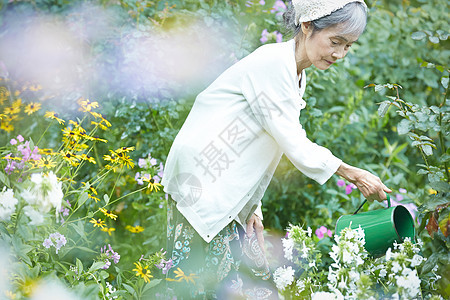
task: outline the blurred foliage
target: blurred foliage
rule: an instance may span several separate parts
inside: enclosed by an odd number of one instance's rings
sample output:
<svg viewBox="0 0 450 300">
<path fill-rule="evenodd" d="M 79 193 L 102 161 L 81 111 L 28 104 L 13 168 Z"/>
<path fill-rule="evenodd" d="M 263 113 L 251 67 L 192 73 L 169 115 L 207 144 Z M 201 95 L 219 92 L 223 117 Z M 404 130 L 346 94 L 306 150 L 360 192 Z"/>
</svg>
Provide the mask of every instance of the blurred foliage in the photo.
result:
<svg viewBox="0 0 450 300">
<path fill-rule="evenodd" d="M 396 194 L 401 188 L 407 190 L 402 203 L 419 205 L 421 229 L 431 221 L 433 229 L 422 230 L 420 236 L 425 242 L 423 253 L 430 258 L 425 267 L 437 264 L 444 267 L 438 271 L 443 278 L 440 282 L 443 297 L 450 296 L 449 250 L 448 224 L 449 217 L 448 198 L 448 106 L 447 95 L 449 71 L 448 9 L 449 1 L 445 0 L 366 1 L 369 7 L 369 21 L 366 30 L 344 60 L 325 72 L 312 68 L 307 70 L 306 108 L 302 110 L 300 120 L 310 139 L 328 148 L 343 161 L 376 173 Z M 104 133 L 110 148 L 126 145 L 137 147 L 130 155 L 136 160 L 149 154 L 161 161 L 165 160 L 173 140 L 191 108 L 196 95 L 228 67 L 260 46 L 261 33 L 265 29 L 283 33 L 285 41 L 291 38 L 282 28 L 282 18 L 273 11 L 274 1 L 201 0 L 143 1 L 139 0 L 99 1 L 22 0 L 0 2 L 0 43 L 20 33 L 11 23 L 31 24 L 35 16 L 57 15 L 92 57 L 75 76 L 75 84 L 61 90 L 39 91 L 44 109 L 59 111 L 63 117 L 79 117 L 75 100 L 82 96 L 100 101 L 104 115 L 114 124 L 121 124 Z M 314 229 L 324 225 L 332 228 L 339 215 L 353 212 L 363 200 L 356 190 L 348 194 L 336 184 L 337 177 L 321 186 L 304 176 L 284 157 L 263 199 L 264 222 L 267 229 L 281 232 L 290 224 L 307 224 Z M 149 200 L 145 194 L 139 194 L 131 207 L 125 219 L 148 222 L 143 240 L 149 251 L 158 251 L 163 239 L 162 214 L 148 215 L 156 210 L 160 202 Z M 191 44 L 214 50 L 214 55 L 198 50 L 206 62 L 184 77 L 174 77 L 180 65 L 170 63 L 172 59 L 178 63 L 176 48 L 184 48 Z M 3 145 L 18 134 L 34 138 L 47 128 L 38 118 L 22 116 L 12 121 L 16 129 L 0 132 Z M 0 66 L 0 76 L 19 80 L 27 74 L 23 70 L 11 68 L 12 62 L 4 61 L 7 72 Z M 117 195 L 128 193 L 133 179 L 133 173 L 118 180 Z M 44 141 L 50 148 L 61 137 L 61 131 L 49 128 Z M 165 42 L 170 35 L 181 33 L 185 38 L 169 51 Z M 391 105 L 399 99 L 411 104 L 410 110 L 402 115 Z M 89 178 L 94 172 L 93 167 L 84 167 L 79 174 L 79 180 Z M 135 257 L 144 250 L 140 247 L 128 247 L 123 254 Z M 399 97 L 387 86 L 386 82 L 402 85 Z M 11 50 L 26 54 L 26 50 L 11 44 Z M 106 150 L 105 145 L 98 144 L 95 149 L 100 154 Z M 367 209 L 379 209 L 381 204 L 373 203 Z M 112 182 L 104 186 L 105 192 L 115 186 Z M 93 35 L 88 28 L 100 28 Z M 377 93 L 366 86 L 374 84 Z M 404 120 L 419 122 L 417 126 Z M 36 100 L 23 98 L 26 103 Z M 0 50 L 0 61 L 5 53 Z M 431 146 L 433 155 L 427 155 Z M 141 44 L 150 45 L 140 49 Z M 143 60 L 147 55 L 153 59 Z"/>
</svg>

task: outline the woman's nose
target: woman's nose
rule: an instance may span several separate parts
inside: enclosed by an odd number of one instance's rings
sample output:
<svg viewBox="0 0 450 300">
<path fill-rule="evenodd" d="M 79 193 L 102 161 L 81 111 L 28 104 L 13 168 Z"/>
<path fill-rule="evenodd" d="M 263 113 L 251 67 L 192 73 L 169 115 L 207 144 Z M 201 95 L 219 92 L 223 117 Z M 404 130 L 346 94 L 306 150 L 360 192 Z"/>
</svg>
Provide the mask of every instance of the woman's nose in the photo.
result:
<svg viewBox="0 0 450 300">
<path fill-rule="evenodd" d="M 332 57 L 336 59 L 336 60 L 344 58 L 346 54 L 346 51 L 343 49 L 341 49 L 337 51 L 332 54 Z"/>
</svg>

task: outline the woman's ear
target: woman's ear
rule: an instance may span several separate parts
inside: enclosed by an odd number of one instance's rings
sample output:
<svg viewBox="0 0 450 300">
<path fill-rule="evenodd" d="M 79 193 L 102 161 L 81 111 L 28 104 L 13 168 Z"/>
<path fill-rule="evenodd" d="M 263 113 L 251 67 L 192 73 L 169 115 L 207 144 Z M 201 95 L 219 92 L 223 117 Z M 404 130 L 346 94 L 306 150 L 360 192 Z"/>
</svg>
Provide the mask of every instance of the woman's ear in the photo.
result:
<svg viewBox="0 0 450 300">
<path fill-rule="evenodd" d="M 301 28 L 304 35 L 307 36 L 308 36 L 308 33 L 312 32 L 312 26 L 313 26 L 310 21 L 308 22 L 304 22 L 301 24 Z"/>
</svg>

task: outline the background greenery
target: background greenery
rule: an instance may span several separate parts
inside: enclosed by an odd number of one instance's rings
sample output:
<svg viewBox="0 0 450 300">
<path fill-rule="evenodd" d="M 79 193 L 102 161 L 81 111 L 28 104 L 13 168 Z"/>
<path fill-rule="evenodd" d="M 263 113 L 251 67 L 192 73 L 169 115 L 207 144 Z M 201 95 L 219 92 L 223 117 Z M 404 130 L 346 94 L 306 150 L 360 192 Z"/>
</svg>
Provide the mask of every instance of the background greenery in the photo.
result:
<svg viewBox="0 0 450 300">
<path fill-rule="evenodd" d="M 33 96 L 44 100 L 42 110 L 35 115 L 17 118 L 14 131 L 0 131 L 1 145 L 19 134 L 36 140 L 47 126 L 47 122 L 37 116 L 48 110 L 56 111 L 65 118 L 80 117 L 75 100 L 82 96 L 100 102 L 102 113 L 114 126 L 104 134 L 109 144 L 95 146 L 98 153 L 124 146 L 136 146 L 131 155 L 134 160 L 150 154 L 160 161 L 165 161 L 172 142 L 188 113 L 196 96 L 229 66 L 261 45 L 260 40 L 263 29 L 282 32 L 284 42 L 291 37 L 282 29 L 281 18 L 270 11 L 275 1 L 214 1 L 67 1 L 61 0 L 9 1 L 5 0 L 0 3 L 0 59 L 5 65 L 0 75 L 13 81 L 20 87 L 30 81 L 38 85 L 39 73 L 46 66 L 37 61 L 32 73 L 21 64 L 30 49 L 22 46 L 17 37 L 39 17 L 52 18 L 65 25 L 73 35 L 72 40 L 82 45 L 81 58 L 89 57 L 82 66 L 54 66 L 72 70 L 72 77 L 46 78 L 39 96 L 30 95 L 27 101 L 34 101 Z M 448 118 L 449 105 L 447 101 L 449 69 L 448 11 L 449 1 L 387 1 L 367 1 L 370 16 L 367 28 L 344 61 L 324 72 L 313 68 L 307 71 L 306 107 L 301 114 L 301 121 L 310 139 L 328 148 L 347 163 L 369 170 L 379 176 L 396 194 L 401 187 L 407 190 L 402 203 L 413 203 L 419 207 L 418 231 L 425 244 L 423 251 L 428 260 L 422 268 L 425 273 L 437 264 L 441 266 L 440 294 L 450 297 L 450 261 L 448 229 L 450 225 L 448 161 L 449 157 Z M 324 225 L 331 229 L 340 215 L 353 212 L 363 200 L 357 190 L 348 195 L 336 184 L 337 176 L 320 186 L 297 171 L 287 159 L 283 158 L 263 199 L 264 224 L 269 233 L 283 232 L 289 223 L 306 224 L 314 228 Z M 141 193 L 121 204 L 124 212 L 118 220 L 119 226 L 142 224 L 146 229 L 138 238 L 118 229 L 110 242 L 117 242 L 122 258 L 130 264 L 143 253 L 152 253 L 164 246 L 164 210 L 159 208 L 163 195 L 153 198 Z M 114 190 L 115 198 L 133 191 L 134 171 L 126 171 L 114 181 L 101 186 L 104 191 Z M 194 62 L 207 61 L 186 71 L 185 76 L 174 76 L 184 61 L 176 59 L 177 50 L 190 45 L 200 53 L 189 53 Z M 47 130 L 41 145 L 54 148 L 61 137 L 60 127 Z M 76 177 L 83 182 L 95 173 L 94 166 L 85 166 Z M 170 50 L 166 42 L 172 35 L 183 36 Z M 207 44 L 215 51 L 212 55 L 201 51 Z M 382 207 L 376 203 L 364 209 L 374 209 Z M 140 48 L 145 43 L 150 48 Z"/>
</svg>

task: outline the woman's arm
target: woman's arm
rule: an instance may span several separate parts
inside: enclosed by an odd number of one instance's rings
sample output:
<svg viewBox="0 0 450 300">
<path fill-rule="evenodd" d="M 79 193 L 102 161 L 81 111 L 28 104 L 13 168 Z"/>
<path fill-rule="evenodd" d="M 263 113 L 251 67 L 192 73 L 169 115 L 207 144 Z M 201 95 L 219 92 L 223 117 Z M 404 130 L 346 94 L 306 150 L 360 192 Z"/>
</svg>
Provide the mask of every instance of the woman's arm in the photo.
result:
<svg viewBox="0 0 450 300">
<path fill-rule="evenodd" d="M 368 201 L 372 201 L 375 200 L 380 202 L 386 199 L 385 191 L 386 192 L 391 194 L 392 190 L 385 186 L 380 179 L 380 178 L 365 170 L 354 167 L 349 165 L 345 163 L 342 163 L 336 172 L 336 174 L 344 178 L 348 181 L 356 185 L 356 186 L 361 192 Z"/>
</svg>

